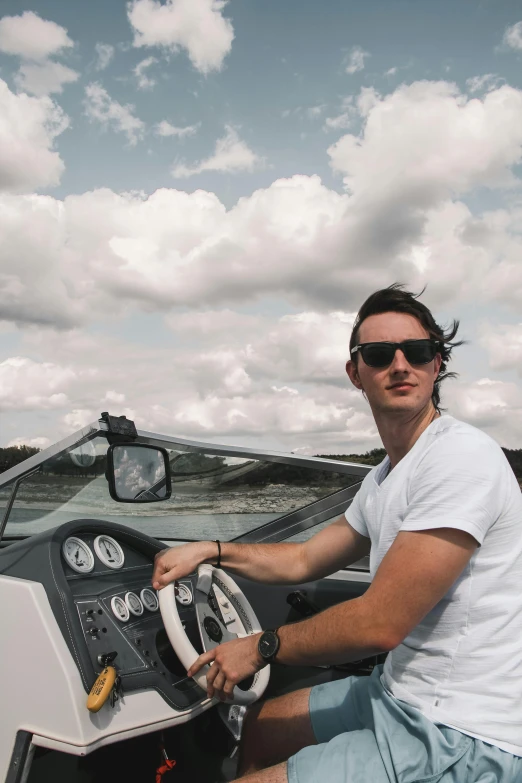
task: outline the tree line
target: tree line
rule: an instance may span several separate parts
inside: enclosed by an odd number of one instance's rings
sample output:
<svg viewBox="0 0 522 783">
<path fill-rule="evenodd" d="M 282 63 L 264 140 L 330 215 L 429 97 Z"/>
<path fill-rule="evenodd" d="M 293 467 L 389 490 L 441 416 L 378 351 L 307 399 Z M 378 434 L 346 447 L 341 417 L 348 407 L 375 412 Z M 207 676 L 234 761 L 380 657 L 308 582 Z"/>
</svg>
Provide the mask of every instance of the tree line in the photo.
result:
<svg viewBox="0 0 522 783">
<path fill-rule="evenodd" d="M 344 455 L 317 455 L 326 458 L 347 461 L 357 462 L 375 466 L 381 462 L 387 454 L 384 448 L 377 448 L 360 455 L 356 454 Z M 502 447 L 504 453 L 519 482 L 522 481 L 522 449 L 510 449 Z"/>
<path fill-rule="evenodd" d="M 38 453 L 41 449 L 24 445 L 12 446 L 0 448 L 0 473 L 5 471 L 34 455 Z"/>
</svg>

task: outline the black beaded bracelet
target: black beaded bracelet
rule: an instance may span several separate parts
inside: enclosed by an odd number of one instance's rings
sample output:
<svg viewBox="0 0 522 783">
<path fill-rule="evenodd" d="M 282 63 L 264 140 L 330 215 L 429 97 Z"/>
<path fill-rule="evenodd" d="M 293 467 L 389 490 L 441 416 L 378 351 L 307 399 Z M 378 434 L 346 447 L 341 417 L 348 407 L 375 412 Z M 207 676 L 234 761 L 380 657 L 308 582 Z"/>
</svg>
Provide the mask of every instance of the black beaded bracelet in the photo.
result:
<svg viewBox="0 0 522 783">
<path fill-rule="evenodd" d="M 216 565 L 216 568 L 220 568 L 221 566 L 221 544 L 220 540 L 215 540 L 216 545 L 217 543 L 218 549 L 218 557 Z"/>
</svg>

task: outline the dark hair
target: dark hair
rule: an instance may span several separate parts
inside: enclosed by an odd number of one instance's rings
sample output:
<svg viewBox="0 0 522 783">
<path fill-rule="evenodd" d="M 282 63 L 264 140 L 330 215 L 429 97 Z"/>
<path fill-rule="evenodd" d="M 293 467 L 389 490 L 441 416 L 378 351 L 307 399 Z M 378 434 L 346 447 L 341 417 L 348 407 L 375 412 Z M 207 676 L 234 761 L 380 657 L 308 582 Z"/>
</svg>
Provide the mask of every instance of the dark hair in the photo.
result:
<svg viewBox="0 0 522 783">
<path fill-rule="evenodd" d="M 441 326 L 437 324 L 431 312 L 425 305 L 418 301 L 418 297 L 424 293 L 425 288 L 418 294 L 405 290 L 405 285 L 398 283 L 394 283 L 388 287 L 377 291 L 370 295 L 359 310 L 355 320 L 350 340 L 350 356 L 353 349 L 358 343 L 358 336 L 361 324 L 370 316 L 388 312 L 399 312 L 408 314 L 416 318 L 426 330 L 431 338 L 438 343 L 438 351 L 441 355 L 442 361 L 439 373 L 435 381 L 432 396 L 432 401 L 436 410 L 440 413 L 440 385 L 446 378 L 457 377 L 457 373 L 451 372 L 446 372 L 447 364 L 451 357 L 453 347 L 461 346 L 465 341 L 453 342 L 459 327 L 459 320 L 453 320 L 451 327 L 446 332 Z"/>
</svg>

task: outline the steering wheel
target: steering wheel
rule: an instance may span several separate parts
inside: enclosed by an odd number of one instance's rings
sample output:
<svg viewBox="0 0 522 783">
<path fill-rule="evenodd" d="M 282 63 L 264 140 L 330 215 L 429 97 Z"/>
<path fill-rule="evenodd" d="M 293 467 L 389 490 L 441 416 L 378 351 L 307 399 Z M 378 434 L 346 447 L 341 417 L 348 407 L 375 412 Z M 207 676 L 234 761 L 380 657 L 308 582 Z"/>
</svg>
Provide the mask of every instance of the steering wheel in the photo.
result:
<svg viewBox="0 0 522 783">
<path fill-rule="evenodd" d="M 208 564 L 201 564 L 198 569 L 198 578 L 194 598 L 198 627 L 203 647 L 205 652 L 229 640 L 256 633 L 262 630 L 251 606 L 245 596 L 236 583 L 227 573 Z M 188 637 L 179 615 L 174 584 L 170 584 L 159 591 L 159 605 L 165 629 L 173 649 L 187 671 L 199 656 Z M 255 674 L 252 684 L 246 691 L 236 686 L 234 689 L 232 703 L 243 705 L 251 704 L 262 696 L 268 684 L 270 673 L 270 666 L 268 665 Z M 205 692 L 207 688 L 206 675 L 210 666 L 204 666 L 193 678 Z"/>
</svg>

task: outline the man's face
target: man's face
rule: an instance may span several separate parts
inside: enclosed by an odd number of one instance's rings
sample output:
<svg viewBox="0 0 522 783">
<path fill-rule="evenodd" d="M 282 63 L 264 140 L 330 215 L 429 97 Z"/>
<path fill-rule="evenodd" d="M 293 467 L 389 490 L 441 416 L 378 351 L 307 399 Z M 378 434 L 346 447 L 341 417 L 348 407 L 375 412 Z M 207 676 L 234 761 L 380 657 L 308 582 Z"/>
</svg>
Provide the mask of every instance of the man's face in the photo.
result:
<svg viewBox="0 0 522 783">
<path fill-rule="evenodd" d="M 401 350 L 397 350 L 391 364 L 383 368 L 376 368 L 366 365 L 360 353 L 356 361 L 349 360 L 346 366 L 347 372 L 353 384 L 358 388 L 363 390 L 374 413 L 414 413 L 421 410 L 428 404 L 432 394 L 434 382 L 439 372 L 441 361 L 440 353 L 429 364 L 419 365 L 410 365 Z M 368 317 L 359 328 L 358 343 L 377 342 L 383 341 L 399 343 L 408 340 L 429 338 L 429 334 L 415 317 L 404 313 L 388 312 Z"/>
</svg>

